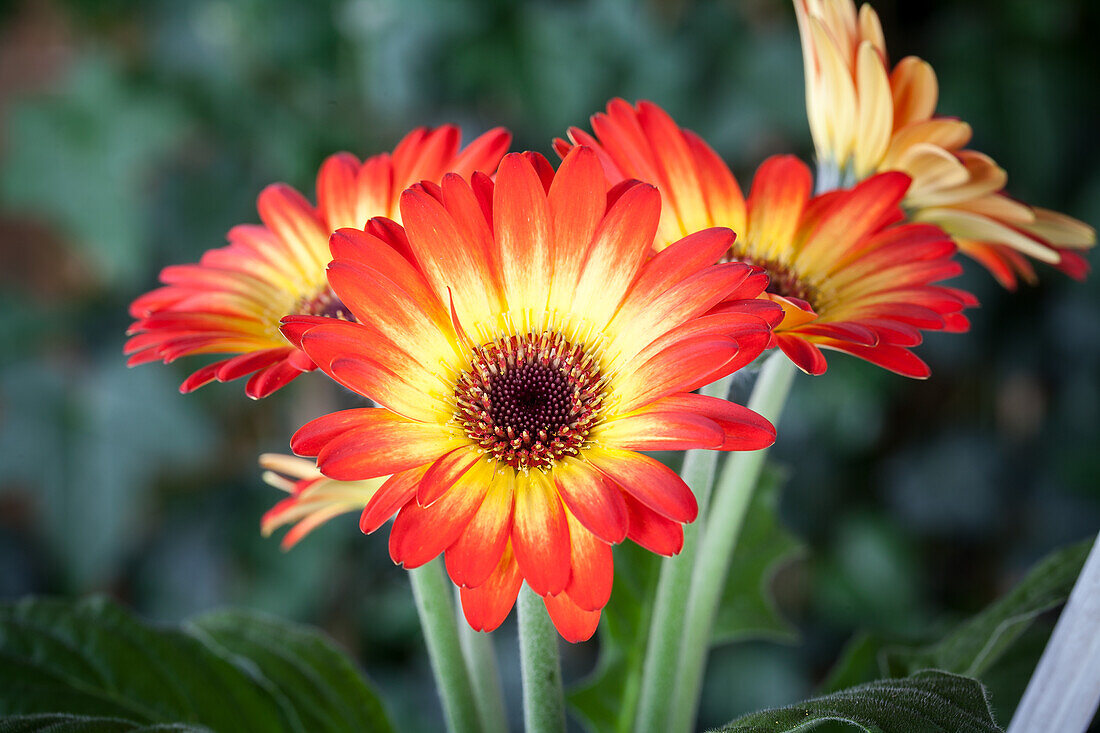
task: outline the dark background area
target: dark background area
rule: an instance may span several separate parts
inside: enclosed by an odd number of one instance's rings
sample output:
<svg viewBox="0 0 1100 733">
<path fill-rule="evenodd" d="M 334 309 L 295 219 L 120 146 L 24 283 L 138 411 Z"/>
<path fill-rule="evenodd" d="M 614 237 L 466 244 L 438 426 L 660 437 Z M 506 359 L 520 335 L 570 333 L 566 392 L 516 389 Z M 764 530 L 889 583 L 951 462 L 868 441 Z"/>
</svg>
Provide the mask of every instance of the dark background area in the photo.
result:
<svg viewBox="0 0 1100 733">
<path fill-rule="evenodd" d="M 234 224 L 257 221 L 254 197 L 266 183 L 283 180 L 312 195 L 313 177 L 323 157 L 342 148 L 363 156 L 390 149 L 412 125 L 458 122 L 469 137 L 499 123 L 515 131 L 515 148 L 550 152 L 550 141 L 616 96 L 653 99 L 722 152 L 746 189 L 755 165 L 774 152 L 813 154 L 803 108 L 802 64 L 793 9 L 781 0 L 734 2 L 480 2 L 472 0 L 187 1 L 31 0 L 0 3 L 0 528 L 0 598 L 105 591 L 150 618 L 171 622 L 212 607 L 236 603 L 322 626 L 352 652 L 384 692 L 403 730 L 434 730 L 440 716 L 405 574 L 389 562 L 384 536 L 362 537 L 351 514 L 334 520 L 287 554 L 259 534 L 259 517 L 281 494 L 261 483 L 254 459 L 262 451 L 284 451 L 295 427 L 346 399 L 321 377 L 306 378 L 259 404 L 245 398 L 242 383 L 209 386 L 184 398 L 175 387 L 202 359 L 127 370 L 121 353 L 129 300 L 154 286 L 159 267 L 195 260 Z M 781 495 L 783 522 L 809 549 L 775 579 L 780 609 L 802 632 L 798 644 L 740 643 L 714 653 L 702 716 L 705 724 L 810 695 L 856 628 L 911 638 L 934 633 L 1002 595 L 1040 555 L 1100 528 L 1100 289 L 1042 268 L 1042 284 L 1008 294 L 970 262 L 960 284 L 980 296 L 971 334 L 931 336 L 919 352 L 934 368 L 928 382 L 910 381 L 837 354 L 822 378 L 799 376 L 772 456 L 790 475 Z M 976 146 L 1009 170 L 1011 194 L 1100 223 L 1099 5 L 1090 0 L 877 2 L 893 61 L 913 52 L 933 63 L 941 83 L 940 111 L 972 122 Z M 518 669 L 512 620 L 495 637 L 518 720 Z M 596 644 L 565 649 L 566 679 L 579 679 L 592 668 Z M 1014 700 L 995 700 L 1006 723 Z"/>
</svg>

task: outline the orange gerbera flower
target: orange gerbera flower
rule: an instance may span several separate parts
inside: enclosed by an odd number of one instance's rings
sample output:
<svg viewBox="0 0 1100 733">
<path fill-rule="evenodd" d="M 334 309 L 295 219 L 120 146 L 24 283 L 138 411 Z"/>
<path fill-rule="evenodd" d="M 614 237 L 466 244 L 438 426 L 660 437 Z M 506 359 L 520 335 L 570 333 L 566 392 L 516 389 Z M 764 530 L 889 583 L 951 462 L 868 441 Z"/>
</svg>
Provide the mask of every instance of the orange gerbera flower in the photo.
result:
<svg viewBox="0 0 1100 733">
<path fill-rule="evenodd" d="M 809 168 L 792 156 L 773 157 L 758 170 L 747 203 L 727 166 L 700 137 L 679 127 L 659 106 L 643 101 L 636 108 L 618 98 L 591 119 L 595 137 L 574 127 L 568 133 L 574 144 L 595 148 L 611 181 L 636 178 L 657 184 L 665 201 L 655 247 L 659 251 L 686 233 L 717 225 L 729 227 L 739 234 L 728 257 L 764 268 L 771 279 L 765 296 L 784 307 L 784 319 L 775 327 L 776 343 L 804 372 L 821 375 L 827 367 L 821 348 L 841 350 L 908 377 L 928 377 L 929 367 L 908 349 L 921 343 L 921 330 L 963 331 L 969 327 L 961 309 L 976 302 L 968 293 L 932 284 L 960 273 L 960 266 L 951 259 L 956 247 L 939 228 L 925 224 L 896 225 L 904 217 L 898 206 L 908 189 L 910 178 L 902 173 L 879 174 L 851 189 L 811 197 L 812 180 Z M 564 155 L 572 144 L 559 138 L 554 145 Z"/>
<path fill-rule="evenodd" d="M 284 550 L 291 548 L 312 531 L 334 517 L 351 512 L 361 512 L 384 482 L 384 478 L 375 478 L 363 481 L 337 481 L 326 477 L 316 468 L 316 462 L 288 455 L 276 454 L 262 454 L 258 462 L 264 470 L 263 478 L 266 483 L 289 494 L 264 514 L 261 521 L 261 532 L 266 537 L 282 526 L 293 523 L 293 527 L 284 535 L 281 545 Z"/>
<path fill-rule="evenodd" d="M 628 538 L 659 554 L 674 554 L 682 547 L 682 524 L 696 518 L 696 498 L 676 473 L 638 450 L 703 448 L 722 450 L 756 449 L 773 443 L 775 431 L 767 421 L 738 404 L 690 393 L 757 357 L 769 340 L 769 325 L 756 298 L 767 282 L 760 270 L 737 263 L 715 264 L 733 238 L 727 229 L 703 230 L 651 257 L 661 200 L 654 187 L 634 181 L 610 190 L 594 152 L 578 147 L 555 172 L 541 155 L 506 155 L 494 183 L 485 175 L 443 177 L 442 187 L 425 184 L 404 192 L 400 206 L 405 229 L 376 227 L 375 234 L 345 228 L 332 237 L 328 283 L 357 320 L 324 324 L 294 316 L 285 319 L 284 333 L 332 378 L 381 406 L 333 413 L 304 425 L 291 440 L 295 453 L 316 457 L 324 475 L 344 481 L 390 476 L 365 509 L 360 527 L 371 533 L 397 512 L 389 538 L 393 561 L 415 568 L 442 553 L 469 622 L 475 629 L 492 630 L 506 618 L 524 581 L 542 598 L 560 634 L 573 642 L 591 637 L 612 588 L 612 545 Z"/>
<path fill-rule="evenodd" d="M 876 12 L 866 3 L 857 13 L 853 0 L 794 0 L 803 45 L 808 117 L 822 173 L 848 184 L 882 171 L 898 170 L 909 174 L 914 180 L 902 204 L 913 220 L 935 223 L 951 234 L 962 251 L 985 266 L 1006 288 L 1015 288 L 1019 276 L 1032 283 L 1037 278 L 1027 256 L 1050 264 L 1080 280 L 1090 269 L 1080 252 L 1096 244 L 1093 228 L 1073 218 L 1013 200 L 1003 193 L 1007 175 L 989 156 L 965 148 L 971 137 L 971 127 L 959 119 L 934 115 L 939 90 L 931 65 L 915 56 L 906 57 L 889 71 L 883 33 Z"/>
<path fill-rule="evenodd" d="M 373 216 L 397 217 L 397 198 L 406 187 L 422 180 L 438 181 L 449 170 L 467 175 L 476 170 L 494 171 L 510 142 L 510 134 L 499 127 L 483 135 L 460 152 L 458 127 L 445 126 L 435 129 L 419 128 L 409 133 L 391 153 L 374 156 L 361 163 L 352 154 L 340 153 L 326 159 L 317 177 L 317 208 L 291 187 L 277 183 L 266 188 L 258 197 L 258 209 L 263 225 L 241 225 L 229 230 L 229 246 L 207 251 L 198 264 L 166 267 L 159 276 L 165 286 L 137 298 L 130 308 L 135 320 L 125 349 L 131 366 L 157 360 L 168 363 L 181 356 L 197 354 L 233 354 L 193 372 L 180 386 L 181 392 L 187 393 L 215 379 L 223 383 L 252 373 L 245 390 L 253 399 L 266 396 L 315 366 L 304 353 L 290 345 L 279 332 L 279 319 L 288 314 L 306 314 L 319 317 L 346 318 L 348 314 L 325 282 L 325 266 L 329 262 L 328 235 L 341 227 L 361 227 Z"/>
</svg>

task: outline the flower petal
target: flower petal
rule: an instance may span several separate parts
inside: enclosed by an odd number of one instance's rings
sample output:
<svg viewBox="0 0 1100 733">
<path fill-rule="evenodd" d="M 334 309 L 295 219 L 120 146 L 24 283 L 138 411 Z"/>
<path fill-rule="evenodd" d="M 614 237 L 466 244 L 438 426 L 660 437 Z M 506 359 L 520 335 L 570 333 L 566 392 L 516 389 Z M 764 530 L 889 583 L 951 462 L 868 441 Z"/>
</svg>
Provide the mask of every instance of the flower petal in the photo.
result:
<svg viewBox="0 0 1100 733">
<path fill-rule="evenodd" d="M 617 387 L 624 397 L 617 407 L 620 412 L 629 412 L 657 399 L 676 392 L 691 391 L 723 375 L 715 373 L 738 355 L 738 344 L 731 339 L 705 336 L 696 338 L 691 338 L 675 343 L 636 368 L 634 372 L 625 376 Z"/>
<path fill-rule="evenodd" d="M 447 418 L 431 400 L 425 400 L 423 393 L 417 390 L 404 379 L 386 367 L 370 359 L 360 358 L 337 358 L 325 371 L 339 383 L 357 393 L 368 397 L 380 405 L 404 417 L 414 420 L 440 422 Z"/>
<path fill-rule="evenodd" d="M 419 299 L 373 269 L 349 260 L 336 260 L 331 263 L 328 270 L 329 283 L 335 293 L 359 322 L 379 332 L 414 355 L 423 365 L 436 365 L 439 360 L 453 354 L 447 329 L 448 320 L 439 302 Z"/>
<path fill-rule="evenodd" d="M 510 543 L 508 543 L 495 570 L 485 582 L 475 588 L 461 587 L 460 597 L 465 617 L 474 630 L 487 632 L 495 630 L 506 618 L 514 605 L 523 580 Z"/>
<path fill-rule="evenodd" d="M 593 436 L 601 445 L 638 451 L 675 450 L 686 450 L 696 448 L 716 449 L 723 443 L 724 433 L 716 423 L 705 417 L 685 412 L 659 412 L 638 410 L 629 415 L 613 419 L 602 424 Z"/>
<path fill-rule="evenodd" d="M 593 448 L 585 452 L 585 456 L 593 465 L 617 484 L 625 492 L 656 512 L 676 522 L 692 522 L 697 516 L 698 506 L 692 491 L 674 471 L 651 457 L 631 451 L 611 448 Z"/>
<path fill-rule="evenodd" d="M 598 225 L 606 210 L 605 194 L 608 184 L 596 155 L 589 147 L 575 147 L 566 155 L 555 176 L 548 193 L 548 201 L 552 223 L 552 256 L 554 271 L 548 305 L 550 309 L 570 310 L 577 285 Z"/>
<path fill-rule="evenodd" d="M 365 534 L 372 534 L 404 506 L 415 499 L 418 485 L 429 466 L 424 465 L 411 469 L 396 473 L 386 480 L 368 503 L 360 517 L 360 529 Z"/>
<path fill-rule="evenodd" d="M 898 129 L 913 123 L 928 120 L 934 113 L 938 97 L 938 86 L 934 72 L 930 64 L 914 56 L 910 56 L 902 59 L 895 67 L 891 74 L 890 81 L 894 105 L 894 128 Z"/>
<path fill-rule="evenodd" d="M 600 539 L 583 527 L 577 518 L 566 512 L 569 523 L 572 570 L 570 580 L 565 590 L 570 599 L 583 609 L 590 611 L 598 611 L 606 605 L 611 595 L 614 575 L 612 550 L 610 545 Z"/>
<path fill-rule="evenodd" d="M 421 399 L 439 393 L 444 387 L 437 377 L 411 353 L 392 341 L 389 337 L 367 325 L 329 319 L 330 323 L 309 327 L 301 338 L 301 345 L 306 355 L 335 380 L 341 381 L 340 377 L 332 373 L 332 365 L 343 359 L 355 359 L 372 362 L 394 374 L 404 384 L 404 388 L 417 394 Z M 401 385 L 386 385 L 379 383 L 386 375 L 381 374 L 368 378 L 368 374 L 361 374 L 359 380 L 353 381 L 350 374 L 346 385 L 373 399 L 374 395 L 364 390 L 377 389 L 379 400 L 384 404 L 388 394 L 401 389 Z M 425 410 L 412 408 L 418 416 Z M 399 399 L 398 394 L 392 394 L 393 399 Z"/>
<path fill-rule="evenodd" d="M 502 127 L 496 127 L 484 133 L 469 143 L 463 151 L 458 155 L 450 166 L 450 170 L 466 179 L 475 171 L 481 171 L 491 174 L 495 172 L 499 163 L 511 144 L 512 136 L 508 130 Z"/>
<path fill-rule="evenodd" d="M 541 471 L 535 470 L 516 477 L 514 521 L 511 535 L 513 548 L 524 577 L 533 590 L 540 595 L 555 594 L 563 591 L 569 579 L 570 569 L 569 531 L 566 517 L 556 490 Z"/>
<path fill-rule="evenodd" d="M 645 549 L 660 555 L 669 556 L 679 553 L 682 548 L 684 539 L 682 525 L 660 515 L 629 495 L 624 496 L 628 513 L 629 529 L 626 537 Z"/>
<path fill-rule="evenodd" d="M 659 252 L 644 264 L 625 298 L 612 324 L 612 329 L 620 325 L 627 327 L 634 322 L 638 315 L 650 308 L 655 301 L 673 286 L 713 264 L 729 250 L 734 241 L 733 231 L 716 227 L 698 231 L 672 244 Z"/>
<path fill-rule="evenodd" d="M 600 327 L 609 322 L 650 251 L 660 215 L 660 195 L 654 187 L 639 183 L 629 187 L 612 206 L 598 226 L 574 295 L 573 312 L 584 313 L 590 322 Z"/>
<path fill-rule="evenodd" d="M 272 184 L 265 188 L 258 197 L 257 208 L 261 219 L 269 230 L 292 252 L 298 266 L 303 274 L 315 271 L 320 273 L 329 259 L 327 245 L 329 232 L 318 214 L 305 198 L 294 189 L 284 184 Z"/>
<path fill-rule="evenodd" d="M 789 248 L 809 197 L 812 186 L 812 177 L 806 165 L 793 156 L 776 156 L 765 160 L 754 177 L 748 200 L 747 231 L 752 232 L 752 253 L 765 260 L 774 261 Z"/>
<path fill-rule="evenodd" d="M 593 611 L 586 611 L 572 601 L 566 592 L 553 596 L 545 596 L 543 600 L 550 618 L 558 632 L 565 640 L 571 643 L 578 643 L 589 640 L 594 634 L 598 626 L 601 613 L 599 610 Z"/>
<path fill-rule="evenodd" d="M 486 462 L 481 462 L 461 476 L 450 491 L 429 507 L 422 507 L 413 501 L 405 504 L 397 515 L 390 533 L 390 554 L 394 562 L 409 568 L 417 567 L 431 561 L 456 541 L 466 529 L 482 504 L 492 478 L 492 467 Z"/>
<path fill-rule="evenodd" d="M 846 352 L 901 375 L 918 379 L 926 379 L 931 375 L 931 371 L 926 363 L 907 349 L 889 344 L 881 344 L 875 347 L 866 347 L 849 343 L 834 341 L 821 344 L 824 346 Z"/>
<path fill-rule="evenodd" d="M 723 442 L 715 449 L 722 450 L 755 450 L 768 447 L 774 443 L 777 431 L 768 420 L 746 407 L 726 400 L 693 393 L 682 393 L 660 399 L 639 410 L 635 414 L 655 414 L 662 415 L 674 412 L 693 414 L 713 421 L 723 432 Z"/>
<path fill-rule="evenodd" d="M 554 468 L 555 485 L 566 508 L 591 532 L 606 542 L 614 544 L 620 542 L 625 538 L 629 526 L 625 502 L 620 488 L 605 478 L 601 473 L 588 463 L 566 456 L 558 460 Z"/>
<path fill-rule="evenodd" d="M 437 459 L 429 468 L 422 479 L 417 492 L 417 502 L 422 507 L 427 507 L 432 505 L 454 486 L 458 481 L 481 457 L 471 446 L 463 446 L 453 450 Z"/>
<path fill-rule="evenodd" d="M 828 367 L 825 357 L 817 347 L 805 339 L 795 335 L 777 334 L 776 339 L 778 347 L 804 372 L 816 376 L 824 373 Z"/>
<path fill-rule="evenodd" d="M 462 535 L 446 549 L 445 556 L 446 566 L 451 579 L 457 586 L 476 587 L 486 582 L 497 567 L 509 540 L 513 516 L 515 480 L 508 471 L 500 471 L 492 480 L 482 504 Z"/>
<path fill-rule="evenodd" d="M 504 157 L 497 175 L 493 197 L 493 225 L 502 271 L 502 282 L 508 309 L 521 312 L 528 309 L 540 313 L 546 309 L 551 277 L 550 242 L 550 214 L 545 190 L 533 167 L 521 154 L 512 153 Z"/>
<path fill-rule="evenodd" d="M 380 413 L 377 418 L 331 440 L 317 453 L 319 469 L 327 476 L 341 480 L 361 480 L 391 474 L 428 463 L 462 443 L 440 425 L 412 422 L 382 408 L 372 408 Z"/>
<path fill-rule="evenodd" d="M 467 183 L 455 175 L 444 178 L 447 189 L 448 208 L 423 191 L 414 188 L 406 191 L 401 198 L 402 216 L 412 249 L 439 302 L 447 303 L 452 300 L 461 320 L 470 323 L 490 320 L 493 314 L 499 311 L 500 305 L 496 297 L 496 278 L 491 266 L 492 262 L 484 217 Z M 449 210 L 453 207 L 464 222 L 461 229 Z M 477 219 L 481 219 L 481 231 L 476 230 Z"/>
<path fill-rule="evenodd" d="M 356 182 L 360 167 L 360 162 L 355 156 L 345 152 L 341 152 L 331 156 L 324 161 L 318 174 L 316 187 L 317 191 L 318 208 L 330 231 L 343 227 L 352 227 L 365 224 L 365 221 L 357 222 L 356 217 L 358 190 Z"/>
<path fill-rule="evenodd" d="M 290 446 L 294 453 L 304 456 L 315 456 L 330 442 L 341 435 L 354 430 L 367 427 L 381 421 L 393 419 L 386 411 L 373 408 L 356 408 L 328 414 L 310 421 L 296 431 L 290 442 Z"/>
</svg>

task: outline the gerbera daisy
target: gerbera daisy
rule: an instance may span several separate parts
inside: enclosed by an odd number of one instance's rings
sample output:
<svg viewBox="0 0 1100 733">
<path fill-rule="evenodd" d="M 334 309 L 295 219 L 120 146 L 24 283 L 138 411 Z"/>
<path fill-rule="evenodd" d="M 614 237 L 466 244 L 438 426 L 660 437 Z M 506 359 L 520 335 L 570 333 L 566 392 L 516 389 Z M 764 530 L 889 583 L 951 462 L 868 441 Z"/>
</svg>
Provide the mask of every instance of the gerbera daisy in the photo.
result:
<svg viewBox="0 0 1100 733">
<path fill-rule="evenodd" d="M 1090 270 L 1080 252 L 1095 245 L 1095 230 L 1073 218 L 1016 201 L 1005 195 L 1006 172 L 985 154 L 965 148 L 971 138 L 971 126 L 959 119 L 934 115 L 939 91 L 931 65 L 915 56 L 905 57 L 890 71 L 882 29 L 875 11 L 865 3 L 857 13 L 853 0 L 794 0 L 804 53 L 807 111 L 821 172 L 848 184 L 882 171 L 899 170 L 914 179 L 902 204 L 912 220 L 935 223 L 952 235 L 962 251 L 985 266 L 1006 288 L 1015 288 L 1018 276 L 1034 283 L 1036 276 L 1028 257 L 1053 265 L 1079 280 Z"/>
<path fill-rule="evenodd" d="M 458 127 L 448 125 L 434 129 L 418 128 L 409 133 L 390 154 L 380 154 L 361 162 L 349 153 L 334 154 L 323 163 L 317 178 L 317 207 L 285 183 L 270 185 L 258 197 L 258 209 L 263 225 L 237 225 L 228 234 L 229 246 L 207 251 L 198 264 L 165 267 L 159 279 L 166 285 L 137 298 L 130 308 L 135 320 L 125 349 L 131 366 L 157 360 L 169 363 L 182 356 L 197 354 L 232 354 L 196 371 L 181 384 L 180 391 L 186 393 L 214 380 L 227 381 L 251 374 L 245 390 L 250 397 L 261 398 L 286 385 L 301 373 L 315 369 L 311 360 L 279 334 L 279 319 L 290 313 L 342 319 L 350 316 L 325 282 L 325 266 L 329 261 L 328 241 L 330 233 L 342 227 L 361 227 L 375 215 L 400 219 L 397 198 L 406 187 L 422 180 L 438 181 L 449 170 L 466 175 L 478 170 L 493 172 L 510 143 L 510 134 L 499 128 L 487 132 L 460 152 Z"/>
<path fill-rule="evenodd" d="M 812 179 L 808 167 L 792 156 L 772 157 L 758 169 L 747 202 L 726 164 L 699 136 L 678 126 L 659 106 L 642 101 L 635 108 L 618 98 L 591 119 L 595 137 L 575 127 L 568 131 L 573 144 L 595 148 L 611 181 L 635 178 L 656 184 L 665 202 L 654 247 L 660 251 L 685 233 L 712 226 L 726 226 L 738 233 L 728 258 L 762 267 L 771 278 L 765 297 L 783 306 L 784 319 L 775 329 L 776 343 L 805 373 L 822 374 L 828 366 L 820 348 L 841 350 L 906 376 L 928 377 L 929 367 L 908 349 L 922 342 L 921 330 L 965 330 L 969 325 L 960 310 L 975 303 L 968 293 L 932 284 L 960 273 L 959 264 L 950 259 L 956 248 L 940 228 L 926 224 L 897 224 L 904 218 L 899 206 L 911 182 L 907 174 L 889 173 L 873 176 L 850 190 L 811 197 Z M 565 155 L 572 144 L 559 138 L 554 147 Z"/>
<path fill-rule="evenodd" d="M 443 553 L 450 577 L 460 588 L 465 617 L 475 629 L 492 630 L 506 618 L 524 581 L 542 598 L 560 634 L 573 642 L 591 637 L 612 588 L 612 545 L 628 538 L 656 553 L 673 554 L 682 547 L 682 524 L 696 518 L 694 494 L 670 468 L 636 451 L 701 447 L 719 450 L 753 450 L 773 443 L 773 426 L 744 407 L 690 392 L 757 357 L 770 335 L 754 299 L 767 283 L 761 271 L 739 263 L 715 264 L 733 238 L 726 228 L 701 231 L 650 257 L 660 213 L 660 195 L 648 184 L 629 182 L 610 191 L 594 152 L 578 147 L 555 172 L 541 155 L 506 155 L 494 183 L 485 175 L 443 177 L 442 186 L 420 185 L 403 193 L 400 208 L 407 238 L 384 240 L 364 231 L 345 229 L 332 236 L 328 283 L 356 319 L 323 324 L 296 317 L 285 318 L 284 333 L 332 378 L 381 406 L 333 413 L 306 424 L 291 440 L 295 453 L 316 457 L 323 474 L 343 481 L 390 476 L 363 512 L 361 527 L 371 533 L 396 513 L 389 538 L 393 561 L 415 568 Z"/>
<path fill-rule="evenodd" d="M 264 470 L 263 478 L 266 483 L 289 494 L 264 514 L 261 521 L 261 531 L 265 538 L 284 525 L 295 524 L 284 536 L 281 542 L 282 549 L 289 549 L 322 524 L 339 515 L 351 512 L 361 512 L 384 482 L 384 478 L 374 478 L 363 481 L 337 481 L 324 476 L 317 468 L 315 461 L 282 454 L 262 454 L 258 462 Z"/>
</svg>

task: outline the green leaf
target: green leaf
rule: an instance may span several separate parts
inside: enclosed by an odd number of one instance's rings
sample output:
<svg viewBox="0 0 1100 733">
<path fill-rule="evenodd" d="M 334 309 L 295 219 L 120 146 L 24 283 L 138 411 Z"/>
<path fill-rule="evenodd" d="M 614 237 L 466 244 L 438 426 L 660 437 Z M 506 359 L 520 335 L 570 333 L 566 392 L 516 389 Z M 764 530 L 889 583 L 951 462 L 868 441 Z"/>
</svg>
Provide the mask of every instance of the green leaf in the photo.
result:
<svg viewBox="0 0 1100 733">
<path fill-rule="evenodd" d="M 0 667 L 0 712 L 7 714 L 62 712 L 115 717 L 142 723 L 171 722 L 201 723 L 215 729 L 266 730 L 285 727 L 269 694 L 256 686 L 245 672 L 219 657 L 192 637 L 175 630 L 159 630 L 145 624 L 102 598 L 73 603 L 33 599 L 0 608 L 0 655 L 5 661 Z"/>
<path fill-rule="evenodd" d="M 63 714 L 39 714 L 37 715 L 16 716 L 0 719 L 0 733 L 201 733 L 209 729 L 192 726 L 173 724 L 143 725 L 115 718 L 78 716 Z"/>
<path fill-rule="evenodd" d="M 19 725 L 34 725 L 34 714 L 67 714 L 90 719 L 60 720 L 64 730 L 128 730 L 163 724 L 167 730 L 265 731 L 392 730 L 377 698 L 348 660 L 317 632 L 245 612 L 211 613 L 187 624 L 183 630 L 148 625 L 104 598 L 96 598 L 74 602 L 35 598 L 0 606 L 0 715 L 20 715 Z"/>
<path fill-rule="evenodd" d="M 1032 568 L 1021 582 L 1009 592 L 935 644 L 913 649 L 886 649 L 886 663 L 893 674 L 903 675 L 920 668 L 934 667 L 978 678 L 993 666 L 1038 615 L 1066 601 L 1093 543 L 1090 539 L 1058 550 L 1047 556 Z"/>
<path fill-rule="evenodd" d="M 603 612 L 600 629 L 600 657 L 593 675 L 567 693 L 569 703 L 591 730 L 603 733 L 628 733 L 633 730 L 654 596 L 663 559 L 629 542 L 615 548 L 615 581 L 611 598 Z M 780 471 L 766 470 L 754 496 L 732 564 L 714 635 L 714 644 L 752 638 L 791 639 L 795 633 L 777 613 L 770 592 L 770 583 L 777 569 L 800 550 L 800 545 L 779 523 L 776 508 L 782 476 Z"/>
<path fill-rule="evenodd" d="M 775 574 L 781 567 L 803 551 L 803 545 L 780 524 L 777 509 L 780 487 L 785 479 L 785 473 L 770 467 L 762 474 L 747 515 L 732 561 L 713 633 L 715 645 L 745 638 L 766 638 L 791 642 L 797 636 L 794 628 L 778 614 L 770 589 Z"/>
<path fill-rule="evenodd" d="M 848 641 L 820 689 L 824 693 L 832 692 L 856 685 L 888 674 L 882 656 L 884 641 L 881 636 L 867 632 L 859 632 Z"/>
<path fill-rule="evenodd" d="M 828 692 L 881 676 L 902 677 L 919 669 L 936 668 L 959 674 L 982 678 L 1000 661 L 1039 615 L 1065 602 L 1073 586 L 1093 541 L 1089 539 L 1054 551 L 1034 566 L 1017 586 L 976 615 L 958 626 L 939 641 L 921 646 L 901 645 L 874 634 L 860 633 L 850 641 L 821 689 Z M 1026 666 L 1027 661 L 1017 658 L 1013 663 Z M 1032 669 L 1038 658 L 1037 653 L 1029 663 Z"/>
<path fill-rule="evenodd" d="M 907 678 L 876 681 L 786 707 L 763 711 L 741 717 L 719 729 L 723 733 L 779 733 L 810 730 L 825 722 L 845 723 L 865 733 L 992 733 L 1001 731 L 994 721 L 985 690 L 977 680 L 931 669 Z"/>
<path fill-rule="evenodd" d="M 381 701 L 349 659 L 319 632 L 307 627 L 286 622 L 270 616 L 239 610 L 206 613 L 185 624 L 185 629 L 206 642 L 211 648 L 223 650 L 257 666 L 262 675 L 292 707 L 307 731 L 371 731 L 390 730 Z"/>
</svg>

